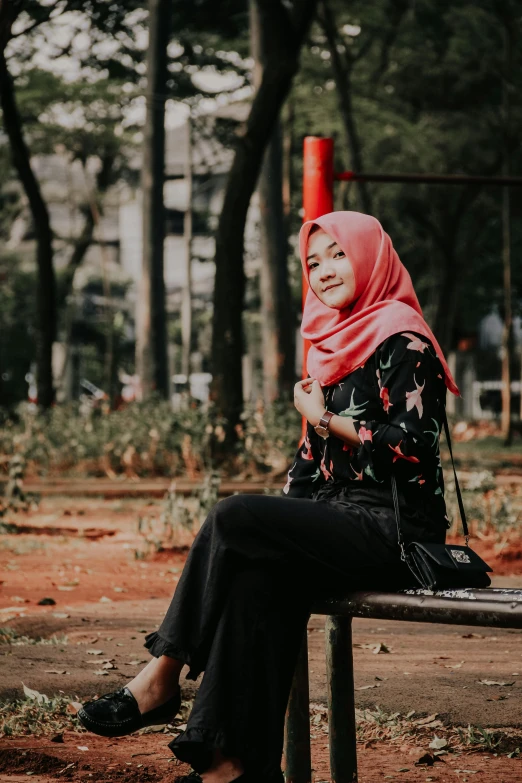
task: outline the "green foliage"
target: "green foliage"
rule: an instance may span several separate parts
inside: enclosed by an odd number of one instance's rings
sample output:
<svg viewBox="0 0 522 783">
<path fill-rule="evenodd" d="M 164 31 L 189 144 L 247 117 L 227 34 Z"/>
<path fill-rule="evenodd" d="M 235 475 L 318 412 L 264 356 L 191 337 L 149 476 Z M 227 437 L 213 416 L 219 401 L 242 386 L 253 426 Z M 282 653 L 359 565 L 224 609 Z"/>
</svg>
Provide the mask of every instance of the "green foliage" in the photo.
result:
<svg viewBox="0 0 522 783">
<path fill-rule="evenodd" d="M 140 560 L 165 549 L 180 547 L 188 547 L 213 507 L 219 499 L 219 490 L 221 482 L 220 474 L 212 471 L 204 475 L 202 484 L 189 497 L 179 494 L 174 481 L 163 499 L 160 515 L 154 516 L 138 517 L 138 534 L 142 536 L 142 543 L 139 549 L 135 550 L 135 558 Z"/>
<path fill-rule="evenodd" d="M 73 475 L 184 476 L 200 476 L 211 470 L 210 445 L 213 438 L 220 440 L 224 434 L 223 422 L 216 417 L 211 405 L 207 413 L 198 405 L 174 413 L 169 403 L 159 399 L 142 403 L 135 403 L 111 413 L 82 404 L 63 404 L 37 417 L 27 404 L 19 406 L 15 415 L 7 417 L 0 432 L 0 453 L 8 456 L 17 453 L 23 456 L 29 472 L 47 475 L 59 472 Z M 300 418 L 294 407 L 279 405 L 265 411 L 259 406 L 249 406 L 244 415 L 233 469 L 245 476 L 271 472 L 277 474 L 285 470 L 299 440 Z"/>
<path fill-rule="evenodd" d="M 247 406 L 241 417 L 241 423 L 238 427 L 239 438 L 236 447 L 236 456 L 238 467 L 243 469 L 243 476 L 254 475 L 260 471 L 269 472 L 277 474 L 283 471 L 296 450 L 301 428 L 301 417 L 293 405 L 284 401 L 278 401 L 265 407 L 260 399 L 258 402 Z"/>
<path fill-rule="evenodd" d="M 345 3 L 329 0 L 337 20 L 340 53 L 348 64 L 354 121 L 361 145 L 364 171 L 385 173 L 500 174 L 503 150 L 509 147 L 513 174 L 521 171 L 522 161 L 517 129 L 522 117 L 522 49 L 519 44 L 522 30 L 520 7 L 512 3 L 427 0 L 416 2 Z M 442 185 L 368 184 L 374 212 L 391 235 L 401 257 L 410 272 L 426 315 L 432 325 L 441 307 L 440 295 L 446 269 L 451 271 L 453 286 L 460 290 L 454 335 L 475 331 L 478 320 L 490 310 L 492 302 L 502 303 L 502 284 L 500 216 L 501 189 Z M 295 136 L 328 135 L 336 137 L 336 169 L 353 168 L 339 109 L 330 52 L 321 28 L 316 24 L 311 33 L 311 46 L 304 54 L 292 97 L 295 114 Z M 511 126 L 507 129 L 501 104 L 504 63 L 504 12 L 511 14 L 510 28 L 513 41 L 512 67 L 507 75 L 511 99 Z M 518 257 L 522 244 L 522 201 L 520 188 L 512 188 L 513 234 L 513 259 Z M 335 209 L 360 209 L 356 183 L 337 185 Z M 513 263 L 513 291 L 515 301 L 522 297 L 522 269 Z M 301 196 L 295 189 L 293 225 L 297 231 Z M 295 143 L 296 182 L 300 182 L 301 144 Z"/>
<path fill-rule="evenodd" d="M 522 515 L 522 506 L 518 496 L 512 493 L 511 489 L 504 486 L 498 486 L 494 474 L 491 470 L 480 470 L 472 473 L 461 489 L 465 509 L 468 520 L 473 526 L 473 533 L 478 531 L 485 532 L 493 530 L 503 533 L 518 528 Z M 447 516 L 453 521 L 451 532 L 461 535 L 462 530 L 454 479 L 450 477 L 445 486 L 445 498 L 447 510 Z"/>
<path fill-rule="evenodd" d="M 461 744 L 465 747 L 470 747 L 479 748 L 483 750 L 492 751 L 498 750 L 504 739 L 503 732 L 495 732 L 485 728 L 468 725 L 466 729 L 456 728 Z"/>
<path fill-rule="evenodd" d="M 52 698 L 46 697 L 46 701 L 39 701 L 35 699 L 27 699 L 4 702 L 0 707 L 0 714 L 1 734 L 6 737 L 23 736 L 37 736 L 51 734 L 66 730 L 78 732 L 78 723 L 74 712 L 71 712 L 70 707 L 71 699 L 61 696 Z"/>
<path fill-rule="evenodd" d="M 19 634 L 15 629 L 5 626 L 0 629 L 0 644 L 8 644 L 12 646 L 41 645 L 45 646 L 56 645 L 64 646 L 68 644 L 68 636 L 63 634 L 57 635 L 54 634 L 50 637 L 30 637 L 23 634 Z"/>
</svg>

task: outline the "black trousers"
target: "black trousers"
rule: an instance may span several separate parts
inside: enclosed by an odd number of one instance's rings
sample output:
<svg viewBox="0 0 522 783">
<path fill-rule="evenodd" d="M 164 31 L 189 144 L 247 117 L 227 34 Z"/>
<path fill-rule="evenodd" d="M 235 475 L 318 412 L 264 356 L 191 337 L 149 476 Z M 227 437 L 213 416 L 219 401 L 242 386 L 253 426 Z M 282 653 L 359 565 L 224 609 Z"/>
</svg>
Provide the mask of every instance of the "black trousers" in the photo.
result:
<svg viewBox="0 0 522 783">
<path fill-rule="evenodd" d="M 201 773 L 209 767 L 215 747 L 226 755 L 239 757 L 246 769 L 269 780 L 280 780 L 286 707 L 297 656 L 305 631 L 313 599 L 323 594 L 354 589 L 398 589 L 412 584 L 411 576 L 400 558 L 390 493 L 380 488 L 350 493 L 350 499 L 337 502 L 252 495 L 236 495 L 218 502 L 208 516 L 193 544 L 172 601 L 158 632 L 147 635 L 146 645 L 154 656 L 168 655 L 189 665 L 188 680 L 205 672 L 185 731 L 169 744 L 175 756 Z M 434 540 L 444 540 L 444 531 L 434 531 L 422 513 L 401 505 L 407 523 Z"/>
</svg>

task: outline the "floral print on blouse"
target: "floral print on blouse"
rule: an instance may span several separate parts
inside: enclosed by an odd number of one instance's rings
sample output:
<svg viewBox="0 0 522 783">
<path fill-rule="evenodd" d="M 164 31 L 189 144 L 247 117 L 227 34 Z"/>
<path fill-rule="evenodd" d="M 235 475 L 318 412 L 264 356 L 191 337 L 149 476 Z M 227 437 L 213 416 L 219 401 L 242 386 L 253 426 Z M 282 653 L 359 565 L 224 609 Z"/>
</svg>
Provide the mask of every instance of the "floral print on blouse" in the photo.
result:
<svg viewBox="0 0 522 783">
<path fill-rule="evenodd" d="M 398 486 L 413 503 L 420 492 L 424 501 L 428 495 L 432 499 L 434 511 L 439 518 L 445 517 L 444 487 L 439 446 L 442 423 L 441 405 L 445 405 L 446 389 L 442 366 L 430 341 L 424 336 L 408 331 L 389 336 L 362 365 L 335 384 L 323 388 L 327 409 L 341 416 L 351 416 L 361 442 L 360 447 L 352 447 L 332 434 L 326 439 L 321 438 L 309 423 L 304 441 L 294 457 L 283 492 L 290 497 L 319 498 L 324 490 L 330 491 L 334 482 L 341 488 L 352 482 L 360 482 L 357 486 L 389 485 L 391 472 L 395 471 Z"/>
</svg>

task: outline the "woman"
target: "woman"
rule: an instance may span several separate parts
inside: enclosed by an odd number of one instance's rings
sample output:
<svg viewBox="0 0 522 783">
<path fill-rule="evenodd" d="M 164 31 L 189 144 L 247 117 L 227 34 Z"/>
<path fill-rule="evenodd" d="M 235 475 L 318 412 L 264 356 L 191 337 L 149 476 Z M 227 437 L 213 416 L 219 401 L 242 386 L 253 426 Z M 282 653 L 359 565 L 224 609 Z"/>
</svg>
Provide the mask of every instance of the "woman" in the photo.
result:
<svg viewBox="0 0 522 783">
<path fill-rule="evenodd" d="M 377 219 L 354 212 L 334 212 L 302 225 L 300 237 L 301 260 L 309 285 L 302 322 L 302 335 L 312 343 L 308 357 L 309 378 L 295 385 L 295 406 L 307 420 L 307 433 L 289 472 L 283 496 L 233 495 L 216 504 L 196 537 L 172 602 L 158 631 L 145 637 L 153 658 L 127 687 L 85 705 L 78 715 L 86 729 L 108 736 L 127 734 L 144 725 L 170 721 L 180 708 L 179 677 L 183 664 L 189 665 L 188 680 L 205 672 L 186 729 L 169 744 L 175 756 L 196 770 L 187 777 L 210 783 L 280 782 L 284 719 L 293 671 L 312 603 L 320 593 L 365 588 L 399 589 L 413 582 L 400 556 L 389 477 L 396 472 L 404 538 L 444 543 L 447 522 L 439 450 L 439 438 L 446 387 L 459 394 L 438 343 L 424 320 L 410 277 Z"/>
</svg>

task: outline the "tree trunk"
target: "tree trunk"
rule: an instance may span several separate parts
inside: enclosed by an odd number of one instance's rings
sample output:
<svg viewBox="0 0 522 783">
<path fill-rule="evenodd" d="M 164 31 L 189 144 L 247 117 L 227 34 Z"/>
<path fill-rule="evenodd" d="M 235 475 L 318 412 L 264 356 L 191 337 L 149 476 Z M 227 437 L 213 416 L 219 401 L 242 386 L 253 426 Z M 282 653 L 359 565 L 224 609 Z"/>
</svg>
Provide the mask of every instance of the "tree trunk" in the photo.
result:
<svg viewBox="0 0 522 783">
<path fill-rule="evenodd" d="M 290 224 L 292 205 L 292 194 L 294 186 L 293 158 L 294 146 L 294 131 L 295 117 L 294 100 L 291 94 L 286 104 L 287 109 L 283 124 L 283 208 L 286 225 L 287 237 L 290 231 Z"/>
<path fill-rule="evenodd" d="M 334 15 L 327 0 L 321 0 L 321 11 L 319 20 L 327 39 L 331 57 L 333 74 L 336 85 L 340 111 L 347 139 L 348 147 L 350 151 L 351 167 L 355 172 L 360 173 L 364 171 L 362 156 L 362 147 L 355 121 L 352 100 L 351 65 L 347 60 L 342 58 L 341 54 L 338 50 L 338 38 L 336 24 Z M 372 200 L 368 188 L 367 183 L 361 181 L 357 183 L 360 207 L 362 211 L 368 214 L 373 214 Z"/>
<path fill-rule="evenodd" d="M 263 370 L 263 393 L 265 404 L 270 404 L 279 399 L 292 397 L 294 382 L 294 335 L 292 306 L 287 264 L 288 246 L 283 200 L 283 153 L 281 124 L 278 119 L 265 153 L 259 179 L 258 189 L 260 212 L 261 256 L 261 272 L 260 279 Z M 254 83 L 257 88 L 261 82 L 264 59 L 258 13 L 254 0 L 250 1 L 251 49 L 254 60 Z"/>
<path fill-rule="evenodd" d="M 256 185 L 265 150 L 298 66 L 299 52 L 316 7 L 317 0 L 300 0 L 292 17 L 280 0 L 257 0 L 262 35 L 266 35 L 266 61 L 260 86 L 254 98 L 244 134 L 238 141 L 233 163 L 228 176 L 216 237 L 214 302 L 212 348 L 213 375 L 211 394 L 218 414 L 226 419 L 223 450 L 230 450 L 236 439 L 235 425 L 239 422 L 242 409 L 242 365 L 243 343 L 242 316 L 245 281 L 243 263 L 244 230 L 249 203 Z"/>
<path fill-rule="evenodd" d="M 149 0 L 149 43 L 147 53 L 147 77 L 146 100 L 147 108 L 144 133 L 142 174 L 143 225 L 142 276 L 137 312 L 137 330 L 136 363 L 141 382 L 142 396 L 147 398 L 154 390 L 167 399 L 169 390 L 164 264 L 165 213 L 163 195 L 165 155 L 165 103 L 167 90 L 166 83 L 168 75 L 167 62 L 167 50 L 170 32 L 171 0 Z"/>
<path fill-rule="evenodd" d="M 52 366 L 52 348 L 56 335 L 56 283 L 53 262 L 52 234 L 48 210 L 41 193 L 40 186 L 30 165 L 30 154 L 24 139 L 21 120 L 16 103 L 14 85 L 4 55 L 0 52 L 0 99 L 3 111 L 4 125 L 9 141 L 13 162 L 27 197 L 33 220 L 37 246 L 37 307 L 36 330 L 37 381 L 38 403 L 41 408 L 49 408 L 54 400 L 54 392 Z"/>
<path fill-rule="evenodd" d="M 295 380 L 294 376 L 295 342 L 293 311 L 287 266 L 288 246 L 282 199 L 282 157 L 281 128 L 278 122 L 266 152 L 259 183 L 259 196 L 261 216 L 261 240 L 262 248 L 261 293 L 263 344 L 264 390 L 265 402 L 269 404 L 278 399 L 288 399 L 292 397 Z"/>
<path fill-rule="evenodd" d="M 512 286 L 511 263 L 511 210 L 510 187 L 502 187 L 502 249 L 503 271 L 504 317 L 502 337 L 502 358 L 501 431 L 505 446 L 510 446 L 512 442 L 513 430 L 511 420 L 511 367 L 513 342 L 512 317 Z M 504 138 L 503 153 L 503 176 L 510 176 L 510 100 L 508 80 L 511 76 L 511 46 L 510 27 L 508 19 L 504 19 L 504 58 L 505 72 L 502 77 L 502 105 Z"/>
<path fill-rule="evenodd" d="M 182 364 L 181 371 L 187 378 L 187 391 L 190 396 L 190 365 L 192 334 L 192 271 L 191 267 L 192 255 L 192 235 L 193 231 L 192 220 L 192 191 L 193 187 L 192 174 L 192 144 L 191 121 L 190 116 L 187 120 L 187 154 L 185 178 L 187 189 L 187 203 L 184 215 L 184 234 L 186 259 L 185 280 L 182 292 L 181 315 L 182 347 Z"/>
</svg>

